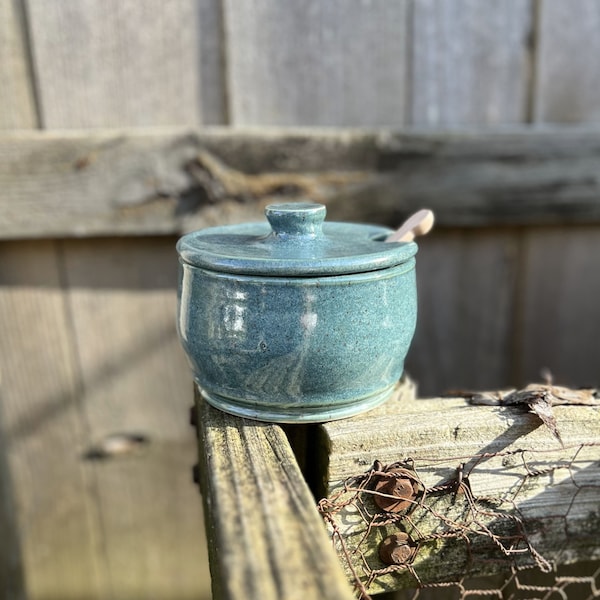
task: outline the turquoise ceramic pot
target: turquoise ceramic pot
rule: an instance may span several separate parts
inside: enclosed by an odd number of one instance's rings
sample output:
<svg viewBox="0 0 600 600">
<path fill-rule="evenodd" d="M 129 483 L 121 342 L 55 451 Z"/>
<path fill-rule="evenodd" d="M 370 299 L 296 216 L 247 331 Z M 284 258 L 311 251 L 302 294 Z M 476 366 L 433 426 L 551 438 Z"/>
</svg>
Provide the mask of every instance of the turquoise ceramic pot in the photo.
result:
<svg viewBox="0 0 600 600">
<path fill-rule="evenodd" d="M 277 422 L 317 422 L 347 417 L 371 408 L 386 400 L 403 371 L 404 360 L 415 330 L 417 305 L 414 256 L 418 247 L 413 243 L 383 243 L 389 229 L 375 226 L 340 223 L 324 223 L 325 207 L 317 204 L 285 204 L 266 207 L 267 222 L 205 229 L 184 236 L 177 245 L 181 263 L 178 324 L 180 336 L 203 394 L 210 404 L 227 412 L 255 419 Z"/>
</svg>

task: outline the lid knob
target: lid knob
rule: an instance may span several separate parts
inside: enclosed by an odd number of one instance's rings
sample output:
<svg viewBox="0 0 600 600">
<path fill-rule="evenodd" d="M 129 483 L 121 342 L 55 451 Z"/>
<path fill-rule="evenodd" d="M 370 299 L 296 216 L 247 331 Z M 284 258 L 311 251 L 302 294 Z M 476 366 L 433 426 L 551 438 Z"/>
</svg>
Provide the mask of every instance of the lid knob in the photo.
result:
<svg viewBox="0 0 600 600">
<path fill-rule="evenodd" d="M 314 203 L 285 203 L 269 205 L 265 209 L 265 214 L 270 224 L 273 231 L 278 237 L 299 236 L 312 238 L 319 237 L 322 233 L 322 224 L 326 215 L 326 206 Z"/>
</svg>

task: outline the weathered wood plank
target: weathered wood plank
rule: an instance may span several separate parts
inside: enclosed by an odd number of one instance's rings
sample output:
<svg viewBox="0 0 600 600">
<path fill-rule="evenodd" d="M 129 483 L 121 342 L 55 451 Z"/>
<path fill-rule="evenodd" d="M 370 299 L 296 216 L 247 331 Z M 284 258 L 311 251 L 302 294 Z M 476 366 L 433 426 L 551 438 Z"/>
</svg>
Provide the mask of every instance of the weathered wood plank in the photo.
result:
<svg viewBox="0 0 600 600">
<path fill-rule="evenodd" d="M 28 53 L 23 4 L 17 0 L 0 0 L 0 67 L 0 129 L 28 129 L 37 127 L 37 118 Z"/>
<path fill-rule="evenodd" d="M 199 32 L 200 58 L 196 67 L 199 71 L 200 77 L 201 110 L 202 120 L 203 125 L 225 125 L 229 123 L 228 105 L 226 83 L 225 45 L 222 0 L 202 0 L 196 4 L 199 15 Z"/>
<path fill-rule="evenodd" d="M 0 537 L 2 544 L 0 551 L 0 599 L 5 600 L 26 600 L 22 551 L 17 522 L 17 508 L 13 482 L 8 459 L 8 450 L 6 446 L 4 433 L 6 429 L 3 422 L 2 407 L 6 401 L 4 397 L 0 371 L 0 507 Z"/>
<path fill-rule="evenodd" d="M 353 595 L 326 535 L 325 527 L 315 507 L 315 502 L 302 476 L 288 442 L 280 427 L 233 417 L 210 407 L 197 395 L 196 404 L 198 415 L 201 480 L 207 518 L 207 528 L 214 598 L 235 600 L 248 598 L 281 599 L 331 598 L 349 600 Z"/>
<path fill-rule="evenodd" d="M 135 240 L 75 240 L 64 243 L 66 281 L 84 393 L 80 401 L 88 422 L 87 441 L 88 449 L 117 434 L 143 436 L 147 443 L 131 444 L 133 450 L 125 456 L 108 456 L 106 460 L 90 463 L 97 480 L 97 497 L 102 517 L 102 533 L 110 586 L 118 598 L 207 598 L 210 586 L 200 498 L 191 478 L 191 465 L 195 462 L 196 447 L 188 419 L 192 398 L 190 374 L 175 329 L 177 263 L 173 238 Z"/>
<path fill-rule="evenodd" d="M 327 473 L 329 502 L 323 505 L 340 535 L 337 547 L 342 559 L 349 561 L 365 581 L 370 573 L 386 567 L 377 554 L 379 544 L 386 536 L 405 530 L 418 547 L 410 566 L 423 583 L 458 581 L 467 576 L 511 570 L 510 565 L 566 563 L 600 557 L 597 516 L 599 487 L 598 458 L 600 454 L 600 409 L 596 406 L 555 406 L 553 410 L 564 442 L 563 447 L 535 416 L 518 407 L 469 406 L 464 399 L 405 399 L 395 404 L 395 414 L 376 410 L 354 418 L 322 425 L 322 444 L 329 461 Z M 419 495 L 409 519 L 397 512 L 395 522 L 381 522 L 394 514 L 381 514 L 373 502 L 373 486 L 359 487 L 356 482 L 345 492 L 341 484 L 349 478 L 367 473 L 377 459 L 387 465 L 412 458 L 416 476 L 428 493 Z M 395 573 L 376 573 L 368 592 L 417 586 L 417 581 L 406 567 L 399 567 Z M 506 553 L 499 551 L 499 544 L 504 545 Z"/>
<path fill-rule="evenodd" d="M 528 37 L 531 27 L 532 6 L 530 0 L 500 0 L 484 2 L 477 0 L 420 0 L 413 3 L 410 103 L 410 123 L 432 126 L 472 124 L 504 124 L 524 121 L 527 115 L 528 77 Z"/>
<path fill-rule="evenodd" d="M 272 0 L 226 0 L 224 4 L 227 47 L 228 87 L 231 124 L 237 125 L 397 126 L 405 122 L 407 39 L 407 4 L 406 0 L 365 2 L 361 0 L 335 0 L 324 3 L 316 0 L 301 3 Z"/>
<path fill-rule="evenodd" d="M 82 598 L 97 599 L 107 598 L 105 556 L 102 551 L 100 516 L 97 509 L 95 476 L 81 459 L 87 436 L 87 422 L 80 405 L 82 392 L 62 276 L 60 259 L 55 242 L 12 243 L 4 242 L 0 248 L 0 360 L 2 367 L 1 435 L 13 489 L 3 489 L 2 493 L 12 494 L 13 517 L 18 529 L 27 597 L 33 600 L 60 598 L 71 600 Z"/>
<path fill-rule="evenodd" d="M 330 219 L 366 221 L 395 225 L 409 213 L 426 205 L 433 209 L 441 226 L 561 223 L 600 221 L 600 134 L 596 131 L 534 131 L 526 128 L 504 133 L 386 133 L 351 131 L 311 131 L 235 132 L 217 129 L 200 132 L 102 132 L 96 133 L 4 135 L 0 137 L 0 237 L 9 237 L 173 233 L 219 223 L 261 219 L 264 205 L 275 200 L 309 198 L 328 204 Z"/>
<path fill-rule="evenodd" d="M 596 57 L 600 54 L 600 4 L 594 0 L 579 0 L 574 4 L 558 0 L 540 0 L 538 32 L 538 44 L 536 65 L 535 120 L 539 122 L 569 123 L 578 122 L 600 122 L 600 65 Z"/>
<path fill-rule="evenodd" d="M 201 28 L 200 17 L 206 13 L 200 11 L 196 0 L 180 0 L 173 2 L 158 0 L 114 0 L 47 3 L 43 0 L 27 0 L 33 44 L 33 54 L 38 84 L 42 125 L 46 128 L 68 128 L 177 125 L 193 126 L 203 122 L 201 83 L 211 81 L 211 76 L 202 77 L 201 49 L 209 47 L 207 40 L 199 41 L 203 37 L 219 34 L 217 29 Z M 216 61 L 209 59 L 205 68 L 214 68 Z M 215 117 L 208 115 L 208 120 L 214 123 Z"/>
<path fill-rule="evenodd" d="M 483 230 L 435 231 L 419 243 L 417 276 L 419 296 L 417 330 L 407 358 L 406 369 L 418 380 L 420 395 L 438 395 L 453 389 L 478 389 L 503 386 L 514 380 L 513 332 L 515 325 L 515 298 L 519 257 L 517 237 L 513 230 Z"/>
<path fill-rule="evenodd" d="M 600 255 L 600 235 L 596 228 L 583 226 L 567 229 L 549 228 L 533 229 L 524 233 L 522 261 L 522 277 L 523 287 L 520 291 L 521 312 L 517 330 L 520 368 L 519 382 L 538 377 L 541 369 L 549 369 L 557 383 L 569 385 L 600 384 L 599 358 L 596 350 L 600 336 L 597 295 L 600 291 L 600 272 L 597 259 Z"/>
</svg>

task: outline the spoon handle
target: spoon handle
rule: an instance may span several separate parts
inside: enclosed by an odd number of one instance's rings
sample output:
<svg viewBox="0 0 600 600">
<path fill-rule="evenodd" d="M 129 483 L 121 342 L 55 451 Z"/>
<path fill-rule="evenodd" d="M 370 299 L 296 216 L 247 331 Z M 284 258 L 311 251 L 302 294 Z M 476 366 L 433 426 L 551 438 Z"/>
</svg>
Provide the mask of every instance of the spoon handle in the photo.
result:
<svg viewBox="0 0 600 600">
<path fill-rule="evenodd" d="M 421 209 L 408 218 L 400 227 L 386 238 L 385 242 L 410 242 L 417 236 L 427 234 L 433 226 L 434 222 L 434 215 L 432 211 L 428 209 Z"/>
</svg>

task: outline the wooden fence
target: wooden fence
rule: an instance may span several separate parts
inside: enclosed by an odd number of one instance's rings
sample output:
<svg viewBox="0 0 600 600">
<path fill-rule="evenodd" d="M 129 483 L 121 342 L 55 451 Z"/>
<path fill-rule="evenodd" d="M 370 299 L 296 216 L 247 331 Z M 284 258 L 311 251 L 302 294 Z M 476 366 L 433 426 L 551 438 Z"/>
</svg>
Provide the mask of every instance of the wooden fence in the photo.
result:
<svg viewBox="0 0 600 600">
<path fill-rule="evenodd" d="M 316 196 L 327 204 L 332 218 L 395 223 L 415 207 L 432 203 L 440 216 L 440 228 L 422 243 L 418 261 L 421 316 L 408 367 L 425 395 L 456 387 L 498 387 L 538 379 L 541 367 L 550 368 L 559 384 L 599 384 L 597 298 L 600 291 L 600 132 L 590 126 L 600 119 L 600 3 L 594 0 L 170 0 L 0 0 L 0 540 L 0 597 L 45 600 L 79 598 L 201 598 L 209 588 L 200 504 L 190 476 L 195 441 L 185 416 L 192 401 L 191 378 L 174 332 L 176 270 L 175 239 L 179 232 L 202 225 L 258 218 L 263 205 L 277 196 Z M 121 432 L 143 435 L 148 441 L 123 457 L 94 461 L 82 458 L 110 435 Z"/>
</svg>

